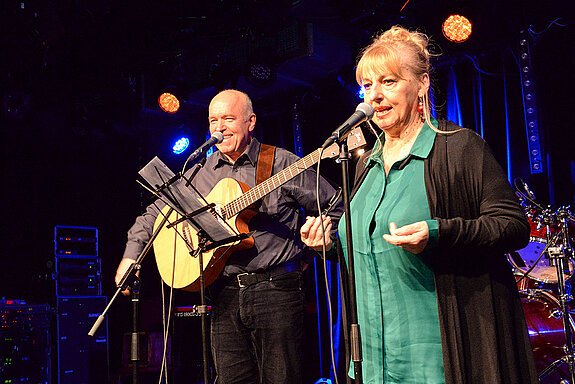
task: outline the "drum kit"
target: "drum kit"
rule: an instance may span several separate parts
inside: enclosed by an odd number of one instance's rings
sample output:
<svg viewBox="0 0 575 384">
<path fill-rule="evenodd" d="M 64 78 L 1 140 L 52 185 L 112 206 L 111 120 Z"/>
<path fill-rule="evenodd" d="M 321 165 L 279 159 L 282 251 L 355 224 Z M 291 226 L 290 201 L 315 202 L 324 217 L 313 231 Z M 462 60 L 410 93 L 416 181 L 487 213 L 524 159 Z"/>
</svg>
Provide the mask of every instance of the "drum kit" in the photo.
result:
<svg viewBox="0 0 575 384">
<path fill-rule="evenodd" d="M 527 215 L 531 226 L 530 242 L 525 248 L 508 254 L 507 257 L 514 269 L 540 381 L 542 383 L 575 384 L 575 361 L 573 337 L 575 333 L 575 308 L 570 306 L 572 298 L 570 281 L 575 272 L 575 259 L 571 244 L 575 245 L 575 216 L 569 211 L 569 207 L 564 207 L 554 210 L 549 207 L 544 208 L 536 202 L 534 195 L 526 184 L 520 179 L 524 192 L 516 186 L 516 192 Z"/>
</svg>

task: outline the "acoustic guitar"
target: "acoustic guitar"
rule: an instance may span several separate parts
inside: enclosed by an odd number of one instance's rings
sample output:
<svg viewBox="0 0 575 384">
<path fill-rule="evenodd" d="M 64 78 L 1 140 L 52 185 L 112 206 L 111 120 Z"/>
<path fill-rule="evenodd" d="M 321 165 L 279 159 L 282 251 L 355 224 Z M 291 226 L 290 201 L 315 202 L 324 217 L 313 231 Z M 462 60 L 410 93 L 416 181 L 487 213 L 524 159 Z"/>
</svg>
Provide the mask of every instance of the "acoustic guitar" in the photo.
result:
<svg viewBox="0 0 575 384">
<path fill-rule="evenodd" d="M 230 229 L 230 237 L 241 233 L 245 234 L 249 233 L 248 221 L 257 213 L 247 208 L 251 205 L 318 162 L 320 157 L 321 149 L 318 149 L 261 183 L 250 189 L 247 185 L 231 178 L 226 178 L 219 181 L 205 198 L 208 203 L 215 203 L 215 209 Z M 200 268 L 197 251 L 199 244 L 198 232 L 187 221 L 183 221 L 173 226 L 168 225 L 182 218 L 177 212 L 173 211 L 168 219 L 167 223 L 160 231 L 153 245 L 157 266 L 162 279 L 168 286 L 188 291 L 200 291 Z M 229 257 L 236 251 L 248 249 L 255 243 L 251 236 L 241 240 L 219 246 L 202 253 L 204 278 L 205 286 L 211 285 L 221 272 Z M 352 131 L 346 140 L 350 151 L 365 145 L 366 142 L 359 127 Z M 335 144 L 324 150 L 321 159 L 339 157 L 339 146 Z M 171 209 L 167 205 L 158 216 L 154 225 L 154 230 L 159 226 L 163 218 Z"/>
</svg>

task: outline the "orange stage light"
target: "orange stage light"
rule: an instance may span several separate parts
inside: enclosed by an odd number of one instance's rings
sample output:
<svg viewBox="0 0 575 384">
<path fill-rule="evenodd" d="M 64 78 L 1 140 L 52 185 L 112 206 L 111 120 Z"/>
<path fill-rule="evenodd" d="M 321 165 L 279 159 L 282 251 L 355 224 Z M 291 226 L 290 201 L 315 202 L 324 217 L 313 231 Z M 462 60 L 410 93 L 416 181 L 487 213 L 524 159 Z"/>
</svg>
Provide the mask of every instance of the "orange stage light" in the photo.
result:
<svg viewBox="0 0 575 384">
<path fill-rule="evenodd" d="M 451 15 L 442 23 L 442 30 L 445 37 L 449 40 L 456 43 L 462 43 L 468 39 L 472 32 L 472 24 L 469 19 L 464 16 L 458 15 Z"/>
<path fill-rule="evenodd" d="M 179 110 L 180 106 L 180 102 L 176 96 L 170 93 L 165 93 L 161 94 L 158 99 L 158 103 L 161 109 L 166 112 L 169 113 L 175 113 Z"/>
</svg>

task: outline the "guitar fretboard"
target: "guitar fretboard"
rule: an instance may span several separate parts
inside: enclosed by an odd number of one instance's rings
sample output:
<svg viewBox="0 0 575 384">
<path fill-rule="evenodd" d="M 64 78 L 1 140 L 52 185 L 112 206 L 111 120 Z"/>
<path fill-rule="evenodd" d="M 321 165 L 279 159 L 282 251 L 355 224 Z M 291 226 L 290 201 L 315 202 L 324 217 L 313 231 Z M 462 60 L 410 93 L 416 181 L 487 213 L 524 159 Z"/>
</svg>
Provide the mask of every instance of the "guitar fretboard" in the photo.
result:
<svg viewBox="0 0 575 384">
<path fill-rule="evenodd" d="M 319 161 L 321 149 L 318 149 L 276 174 L 266 180 L 225 205 L 223 209 L 226 218 L 231 218 L 255 202 L 271 192 L 283 184 L 292 179 Z"/>
</svg>

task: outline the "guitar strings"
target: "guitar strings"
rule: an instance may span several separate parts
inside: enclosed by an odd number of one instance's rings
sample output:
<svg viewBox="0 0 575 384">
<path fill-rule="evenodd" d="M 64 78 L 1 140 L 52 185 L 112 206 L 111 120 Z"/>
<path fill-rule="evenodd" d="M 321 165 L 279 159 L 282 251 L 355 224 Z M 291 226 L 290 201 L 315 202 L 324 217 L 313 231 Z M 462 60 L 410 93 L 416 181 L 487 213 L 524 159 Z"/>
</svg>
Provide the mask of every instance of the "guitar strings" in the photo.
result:
<svg viewBox="0 0 575 384">
<path fill-rule="evenodd" d="M 208 210 L 221 224 L 227 226 L 230 232 L 236 235 L 238 234 L 237 230 L 231 224 L 226 221 L 235 215 L 230 215 L 227 211 L 226 207 L 229 203 L 225 206 L 221 206 L 217 205 L 213 207 Z M 206 205 L 210 204 L 203 195 L 191 182 L 188 186 L 192 188 L 200 197 L 201 201 Z M 218 207 L 222 212 L 217 212 Z"/>
<path fill-rule="evenodd" d="M 319 160 L 324 149 L 318 149 L 309 155 L 300 159 L 280 172 L 272 176 L 257 186 L 247 191 L 243 194 L 225 205 L 224 210 L 229 213 L 231 217 L 243 210 L 242 206 L 244 207 L 248 206 L 286 182 L 292 179 L 307 169 Z M 259 193 L 260 188 L 264 190 L 263 194 Z M 267 187 L 267 192 L 265 191 Z"/>
<path fill-rule="evenodd" d="M 164 224 L 171 224 L 179 219 L 177 217 L 176 218 L 172 223 L 166 213 L 163 212 L 163 207 L 161 210 L 159 207 L 156 203 L 156 201 L 152 202 L 156 208 L 163 217 L 167 219 L 166 223 Z M 175 233 L 177 233 L 180 238 L 186 243 L 186 245 L 190 246 L 186 240 L 185 235 L 181 233 L 179 229 L 178 230 L 178 225 L 174 225 L 169 229 L 173 229 Z M 176 210 L 171 211 L 176 213 L 176 217 L 177 215 L 179 215 Z M 164 208 L 168 206 L 167 204 Z M 165 227 L 167 229 L 168 229 L 166 225 Z"/>
</svg>

